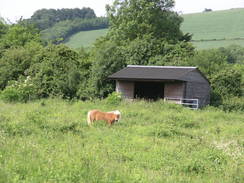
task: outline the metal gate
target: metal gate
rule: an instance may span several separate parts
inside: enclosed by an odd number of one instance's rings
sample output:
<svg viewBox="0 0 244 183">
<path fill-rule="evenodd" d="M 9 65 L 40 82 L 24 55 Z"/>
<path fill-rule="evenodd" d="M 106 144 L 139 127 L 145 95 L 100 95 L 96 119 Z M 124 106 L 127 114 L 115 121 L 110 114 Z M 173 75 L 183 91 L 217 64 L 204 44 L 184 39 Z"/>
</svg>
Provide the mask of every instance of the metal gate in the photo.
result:
<svg viewBox="0 0 244 183">
<path fill-rule="evenodd" d="M 164 100 L 170 102 L 183 105 L 184 106 L 188 107 L 192 109 L 198 109 L 199 107 L 199 99 L 193 99 L 181 98 L 177 98 L 165 97 Z"/>
</svg>

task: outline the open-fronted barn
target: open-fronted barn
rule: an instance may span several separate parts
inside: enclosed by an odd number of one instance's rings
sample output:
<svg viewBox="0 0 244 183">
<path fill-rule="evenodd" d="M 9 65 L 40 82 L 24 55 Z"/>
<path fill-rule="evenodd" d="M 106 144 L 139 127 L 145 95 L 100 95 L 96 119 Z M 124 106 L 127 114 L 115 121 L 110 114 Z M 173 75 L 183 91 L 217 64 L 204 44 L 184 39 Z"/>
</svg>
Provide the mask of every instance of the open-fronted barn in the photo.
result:
<svg viewBox="0 0 244 183">
<path fill-rule="evenodd" d="M 195 108 L 202 107 L 210 103 L 210 84 L 208 80 L 200 71 L 197 67 L 165 66 L 148 66 L 128 65 L 128 66 L 117 72 L 113 74 L 108 77 L 110 79 L 116 80 L 116 91 L 121 92 L 123 97 L 127 99 L 131 99 L 140 98 L 156 100 L 157 99 L 163 99 L 177 102 L 178 103 L 189 105 Z"/>
</svg>

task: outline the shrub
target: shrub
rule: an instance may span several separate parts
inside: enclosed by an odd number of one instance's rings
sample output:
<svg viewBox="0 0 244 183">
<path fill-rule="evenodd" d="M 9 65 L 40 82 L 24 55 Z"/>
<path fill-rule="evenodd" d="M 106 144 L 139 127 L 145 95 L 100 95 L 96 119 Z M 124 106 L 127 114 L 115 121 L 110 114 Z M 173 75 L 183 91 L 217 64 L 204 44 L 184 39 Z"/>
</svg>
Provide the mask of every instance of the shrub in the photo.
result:
<svg viewBox="0 0 244 183">
<path fill-rule="evenodd" d="M 107 98 L 106 99 L 106 103 L 114 105 L 117 105 L 121 102 L 122 98 L 121 93 L 116 92 L 112 92 L 114 93 L 109 94 Z"/>
<path fill-rule="evenodd" d="M 21 81 L 12 81 L 1 93 L 0 97 L 3 101 L 8 102 L 27 102 L 28 100 L 32 100 L 36 98 L 37 98 L 37 92 L 31 81 L 30 77 L 27 77 L 25 80 Z"/>
<path fill-rule="evenodd" d="M 77 52 L 63 45 L 49 45 L 45 49 L 40 55 L 39 63 L 33 64 L 28 71 L 28 74 L 32 77 L 33 81 L 33 85 L 38 89 L 39 96 L 43 97 L 56 96 L 70 99 L 76 97 L 76 92 L 78 91 L 81 81 L 85 79 L 85 76 L 83 72 L 84 69 L 82 68 L 83 64 L 80 60 L 79 56 Z"/>
<path fill-rule="evenodd" d="M 2 91 L 0 95 L 0 99 L 2 99 L 4 101 L 8 102 L 12 102 L 19 101 L 19 94 L 17 90 L 15 89 L 17 88 L 11 87 L 7 87 L 6 89 Z"/>
<path fill-rule="evenodd" d="M 244 111 L 244 97 L 233 97 L 231 98 L 227 98 L 224 100 L 223 101 L 221 106 L 220 106 L 222 110 L 231 112 L 232 111 Z"/>
<path fill-rule="evenodd" d="M 215 91 L 211 91 L 210 95 L 211 97 L 210 104 L 213 106 L 217 107 L 221 105 L 222 103 L 222 98 L 220 94 Z"/>
<path fill-rule="evenodd" d="M 221 70 L 220 72 L 213 76 L 211 80 L 213 91 L 218 94 L 223 98 L 224 98 L 232 96 L 241 96 L 241 75 L 240 71 L 228 68 L 228 69 Z"/>
</svg>

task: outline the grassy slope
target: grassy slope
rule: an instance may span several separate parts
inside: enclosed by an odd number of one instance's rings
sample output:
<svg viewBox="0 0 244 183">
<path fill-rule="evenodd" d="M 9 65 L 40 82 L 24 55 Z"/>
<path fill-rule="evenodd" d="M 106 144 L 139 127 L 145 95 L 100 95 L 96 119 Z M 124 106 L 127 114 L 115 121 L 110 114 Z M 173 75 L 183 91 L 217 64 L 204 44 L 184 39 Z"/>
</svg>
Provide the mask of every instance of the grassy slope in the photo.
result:
<svg viewBox="0 0 244 183">
<path fill-rule="evenodd" d="M 194 111 L 174 105 L 167 105 L 162 102 L 152 103 L 139 102 L 133 103 L 123 103 L 117 106 L 106 105 L 103 101 L 85 102 L 76 102 L 72 103 L 59 100 L 46 100 L 25 104 L 5 104 L 0 101 L 0 182 L 100 182 L 146 182 L 217 182 L 226 183 L 243 182 L 244 178 L 244 155 L 243 151 L 244 145 L 244 130 L 243 115 L 239 113 L 226 113 L 209 108 L 204 110 Z M 91 128 L 86 125 L 86 111 L 97 108 L 106 111 L 118 109 L 123 113 L 121 123 L 116 124 L 110 128 L 103 123 L 98 123 Z"/>
<path fill-rule="evenodd" d="M 78 48 L 82 46 L 84 47 L 89 46 L 93 43 L 94 43 L 96 39 L 106 34 L 107 33 L 107 29 L 99 29 L 101 30 L 84 31 L 78 32 L 80 33 L 75 34 L 68 39 L 65 44 L 73 48 Z"/>
<path fill-rule="evenodd" d="M 215 11 L 211 12 L 203 13 L 188 14 L 183 16 L 185 21 L 182 25 L 182 30 L 185 32 L 190 32 L 194 34 L 193 36 L 193 40 L 210 39 L 220 39 L 227 38 L 225 39 L 236 38 L 244 38 L 244 21 L 242 21 L 244 17 L 244 9 L 230 9 L 232 10 L 219 11 Z"/>
<path fill-rule="evenodd" d="M 217 11 L 202 13 L 188 14 L 183 16 L 184 18 L 184 22 L 182 25 L 182 31 L 187 32 L 193 33 L 193 40 L 205 40 L 200 42 L 194 42 L 194 45 L 201 49 L 208 48 L 214 48 L 223 46 L 227 46 L 233 44 L 238 44 L 244 47 L 244 40 L 232 40 L 238 38 L 244 38 L 244 21 L 242 21 L 244 17 L 244 9 L 230 9 L 232 10 Z M 217 41 L 204 41 L 207 40 L 212 40 L 217 38 Z M 227 39 L 225 40 L 219 40 L 218 39 Z"/>
<path fill-rule="evenodd" d="M 184 19 L 182 26 L 182 30 L 185 32 L 193 33 L 193 40 L 200 40 L 223 39 L 228 39 L 221 41 L 208 41 L 194 42 L 197 48 L 201 49 L 210 48 L 214 48 L 223 46 L 227 46 L 233 44 L 238 44 L 244 46 L 244 40 L 231 40 L 234 38 L 244 38 L 244 9 L 230 9 L 232 10 L 216 11 L 205 13 L 199 13 L 189 14 L 183 15 Z M 94 31 L 81 32 L 72 36 L 66 44 L 72 47 L 79 47 L 80 45 L 85 46 L 90 45 L 96 38 L 105 34 L 108 29 L 104 29 L 96 32 L 94 37 Z M 86 40 L 89 40 L 88 44 Z"/>
</svg>

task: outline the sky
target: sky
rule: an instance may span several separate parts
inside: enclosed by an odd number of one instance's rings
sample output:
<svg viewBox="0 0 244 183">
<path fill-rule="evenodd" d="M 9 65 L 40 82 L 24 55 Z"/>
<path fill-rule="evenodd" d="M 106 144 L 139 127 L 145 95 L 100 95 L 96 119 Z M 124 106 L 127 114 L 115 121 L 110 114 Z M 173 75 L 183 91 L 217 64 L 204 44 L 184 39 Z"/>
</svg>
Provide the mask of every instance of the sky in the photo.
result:
<svg viewBox="0 0 244 183">
<path fill-rule="evenodd" d="M 70 8 L 77 8 L 88 7 L 92 8 L 95 12 L 97 16 L 106 16 L 105 7 L 106 4 L 112 4 L 113 0 L 0 0 L 0 16 L 7 20 L 13 23 L 21 17 L 26 18 L 30 18 L 36 10 L 44 8 L 48 9 L 53 8 L 53 9 Z M 214 10 L 221 10 L 235 8 L 240 8 L 240 7 L 244 8 L 244 0 L 175 0 L 175 6 L 174 10 L 183 14 L 190 13 L 202 12 L 206 8 Z"/>
</svg>

